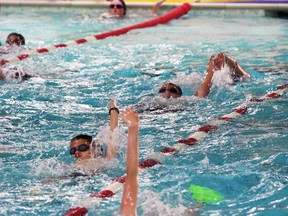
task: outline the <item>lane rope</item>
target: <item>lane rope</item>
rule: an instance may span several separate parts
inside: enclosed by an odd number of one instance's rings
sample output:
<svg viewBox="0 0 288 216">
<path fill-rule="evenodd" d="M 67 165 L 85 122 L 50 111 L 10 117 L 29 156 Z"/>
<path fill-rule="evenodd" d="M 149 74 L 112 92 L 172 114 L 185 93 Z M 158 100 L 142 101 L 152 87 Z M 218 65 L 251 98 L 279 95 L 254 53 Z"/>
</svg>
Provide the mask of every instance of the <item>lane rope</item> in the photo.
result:
<svg viewBox="0 0 288 216">
<path fill-rule="evenodd" d="M 213 132 L 217 129 L 222 125 L 227 123 L 247 113 L 248 107 L 255 103 L 263 102 L 270 99 L 277 99 L 282 95 L 284 91 L 288 89 L 288 83 L 278 87 L 275 91 L 269 93 L 259 98 L 253 98 L 246 101 L 231 112 L 215 119 L 202 126 L 199 127 L 196 132 L 195 132 L 190 135 L 185 139 L 179 140 L 172 146 L 166 147 L 158 152 L 152 153 L 148 158 L 143 161 L 139 163 L 139 173 L 158 164 L 162 164 L 167 158 L 172 157 L 176 154 L 182 152 L 187 148 L 195 144 L 200 140 L 207 136 L 209 133 Z M 119 178 L 114 179 L 112 183 L 98 192 L 93 193 L 80 202 L 79 206 L 71 208 L 65 213 L 65 216 L 79 216 L 82 211 L 88 213 L 88 208 L 94 204 L 97 199 L 94 198 L 108 198 L 112 196 L 118 192 L 124 185 L 126 178 L 126 174 L 125 174 Z"/>
<path fill-rule="evenodd" d="M 68 47 L 74 45 L 87 43 L 87 42 L 95 40 L 101 40 L 111 36 L 118 36 L 126 33 L 130 31 L 135 29 L 146 28 L 158 25 L 159 24 L 164 24 L 174 19 L 178 19 L 179 18 L 185 14 L 188 13 L 192 6 L 188 3 L 183 3 L 183 4 L 163 15 L 147 21 L 120 29 L 107 32 L 74 40 L 69 41 L 65 43 L 58 44 L 43 48 L 38 48 L 40 49 L 33 50 L 24 54 L 21 54 L 17 56 L 5 59 L 1 59 L 0 64 L 0 66 L 13 62 L 16 62 L 21 61 L 29 57 L 33 56 L 37 54 L 47 53 L 60 48 Z"/>
</svg>

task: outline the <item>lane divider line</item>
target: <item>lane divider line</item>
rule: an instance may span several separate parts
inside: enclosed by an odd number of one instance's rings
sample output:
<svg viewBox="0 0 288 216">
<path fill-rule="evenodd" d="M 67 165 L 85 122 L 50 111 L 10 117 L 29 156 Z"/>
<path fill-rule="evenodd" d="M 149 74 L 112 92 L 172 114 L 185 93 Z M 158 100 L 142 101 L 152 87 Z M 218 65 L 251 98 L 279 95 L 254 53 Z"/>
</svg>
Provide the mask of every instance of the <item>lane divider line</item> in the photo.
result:
<svg viewBox="0 0 288 216">
<path fill-rule="evenodd" d="M 247 113 L 248 107 L 255 103 L 263 102 L 270 99 L 277 99 L 282 95 L 284 91 L 288 89 L 288 83 L 278 87 L 274 92 L 271 92 L 259 98 L 254 98 L 250 99 L 239 106 L 231 112 L 211 121 L 204 125 L 199 127 L 198 130 L 190 135 L 185 139 L 178 140 L 174 146 L 166 147 L 158 152 L 152 153 L 148 158 L 143 161 L 139 163 L 140 173 L 147 169 L 164 163 L 165 160 L 169 157 L 171 157 L 178 153 L 195 144 L 206 136 L 210 133 L 215 131 L 220 126 L 229 122 Z M 118 178 L 114 179 L 112 183 L 98 192 L 93 193 L 89 196 L 84 199 L 77 207 L 70 208 L 65 214 L 65 216 L 80 216 L 82 211 L 88 213 L 89 207 L 93 205 L 93 202 L 95 202 L 95 198 L 108 198 L 112 196 L 118 192 L 123 186 L 125 182 L 126 174 Z"/>
<path fill-rule="evenodd" d="M 163 15 L 147 21 L 141 23 L 115 30 L 90 36 L 83 38 L 78 39 L 69 41 L 68 42 L 54 45 L 45 48 L 41 48 L 34 50 L 33 50 L 27 53 L 5 59 L 1 59 L 0 64 L 0 66 L 13 62 L 16 62 L 21 61 L 37 54 L 47 53 L 57 49 L 72 46 L 74 45 L 88 43 L 86 42 L 97 40 L 101 40 L 111 36 L 118 36 L 126 33 L 130 31 L 135 29 L 146 28 L 155 26 L 159 24 L 164 24 L 174 19 L 178 19 L 179 18 L 190 11 L 191 7 L 192 6 L 188 3 L 183 3 L 183 4 Z"/>
</svg>

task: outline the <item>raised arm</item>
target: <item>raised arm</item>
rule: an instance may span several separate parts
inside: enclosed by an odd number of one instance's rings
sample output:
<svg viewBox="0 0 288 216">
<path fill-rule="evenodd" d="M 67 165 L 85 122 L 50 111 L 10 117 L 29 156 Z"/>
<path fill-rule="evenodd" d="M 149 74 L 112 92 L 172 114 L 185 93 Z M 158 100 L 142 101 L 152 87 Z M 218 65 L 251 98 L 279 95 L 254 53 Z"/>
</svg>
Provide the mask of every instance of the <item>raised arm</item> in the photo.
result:
<svg viewBox="0 0 288 216">
<path fill-rule="evenodd" d="M 226 54 L 220 52 L 216 57 L 212 56 L 211 56 L 209 60 L 208 65 L 206 72 L 206 74 L 201 85 L 195 95 L 201 98 L 202 98 L 206 97 L 209 93 L 212 85 L 212 80 L 215 70 L 219 70 L 224 66 L 225 62 L 229 67 L 233 77 L 239 78 L 240 77 L 250 77 L 250 74 L 246 71 L 238 64 L 236 60 L 231 57 L 226 55 Z"/>
<path fill-rule="evenodd" d="M 119 109 L 116 107 L 115 102 L 114 100 L 110 100 L 109 112 L 110 118 L 110 130 L 113 131 L 114 129 L 118 127 L 118 121 Z M 112 137 L 110 137 L 108 144 L 107 142 L 107 147 L 106 158 L 109 159 L 110 159 L 116 156 L 117 152 L 117 146 L 112 143 Z"/>
<path fill-rule="evenodd" d="M 207 69 L 206 70 L 206 74 L 203 81 L 195 95 L 201 98 L 202 98 L 206 97 L 209 94 L 211 86 L 212 86 L 212 80 L 214 73 L 215 69 L 217 68 L 214 64 L 214 60 L 215 60 L 214 56 L 211 56 L 209 60 Z"/>
<path fill-rule="evenodd" d="M 220 53 L 217 55 L 222 55 L 225 60 L 225 61 L 230 68 L 232 73 L 233 73 L 234 76 L 239 77 L 249 78 L 250 76 L 250 74 L 241 67 L 234 58 L 231 57 L 224 54 L 225 53 Z"/>
<path fill-rule="evenodd" d="M 139 153 L 138 141 L 139 123 L 139 118 L 137 113 L 130 108 L 126 108 L 126 110 L 121 113 L 121 117 L 128 127 L 128 139 L 126 165 L 126 179 L 123 192 L 121 204 L 120 214 L 126 216 L 132 216 L 137 215 L 137 204 L 138 182 L 138 175 Z"/>
<path fill-rule="evenodd" d="M 151 13 L 152 14 L 158 14 L 158 10 L 160 5 L 167 0 L 159 0 L 152 6 Z"/>
</svg>

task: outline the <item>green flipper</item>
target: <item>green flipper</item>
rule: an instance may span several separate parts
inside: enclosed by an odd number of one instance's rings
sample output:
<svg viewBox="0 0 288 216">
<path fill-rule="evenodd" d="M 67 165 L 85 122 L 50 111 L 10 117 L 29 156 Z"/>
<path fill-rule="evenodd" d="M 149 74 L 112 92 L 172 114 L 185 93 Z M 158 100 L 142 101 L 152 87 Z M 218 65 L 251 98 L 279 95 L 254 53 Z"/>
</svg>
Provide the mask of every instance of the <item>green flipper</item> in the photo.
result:
<svg viewBox="0 0 288 216">
<path fill-rule="evenodd" d="M 224 197 L 223 195 L 218 192 L 208 188 L 195 185 L 190 185 L 188 189 L 193 194 L 192 198 L 196 201 L 202 203 L 210 204 L 216 202 L 217 202 L 223 199 Z"/>
</svg>

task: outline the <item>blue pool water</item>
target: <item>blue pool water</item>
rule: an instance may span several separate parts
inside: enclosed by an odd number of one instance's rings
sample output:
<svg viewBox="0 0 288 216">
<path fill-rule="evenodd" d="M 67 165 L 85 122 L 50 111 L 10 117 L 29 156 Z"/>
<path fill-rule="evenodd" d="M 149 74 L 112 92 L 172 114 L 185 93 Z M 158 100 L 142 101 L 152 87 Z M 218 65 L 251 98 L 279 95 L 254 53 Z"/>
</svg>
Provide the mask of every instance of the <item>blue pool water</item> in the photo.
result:
<svg viewBox="0 0 288 216">
<path fill-rule="evenodd" d="M 192 9 L 188 14 L 181 18 L 156 27 L 131 31 L 124 35 L 61 49 L 48 53 L 34 56 L 21 62 L 8 64 L 5 68 L 18 66 L 36 77 L 28 81 L 19 82 L 12 80 L 0 81 L 0 215 L 63 215 L 69 208 L 77 206 L 91 193 L 98 191 L 110 184 L 112 179 L 122 176 L 125 171 L 125 149 L 122 150 L 117 161 L 100 175 L 85 177 L 59 179 L 69 173 L 69 165 L 74 161 L 68 151 L 70 137 L 78 133 L 86 133 L 95 135 L 108 124 L 108 103 L 110 98 L 116 99 L 119 108 L 143 102 L 146 106 L 165 103 L 168 111 L 146 111 L 140 114 L 141 121 L 140 138 L 140 161 L 146 159 L 150 154 L 187 137 L 207 122 L 230 112 L 250 97 L 260 97 L 275 89 L 279 85 L 288 83 L 287 71 L 288 59 L 288 22 L 284 19 L 265 17 L 262 10 L 233 10 L 197 11 Z M 287 91 L 280 98 L 255 104 L 248 109 L 248 113 L 224 125 L 194 145 L 162 164 L 146 170 L 139 177 L 140 183 L 138 209 L 138 215 L 182 215 L 185 208 L 196 204 L 187 188 L 192 184 L 210 188 L 222 194 L 224 199 L 216 203 L 203 205 L 198 215 L 288 215 L 288 177 L 288 140 Z M 0 37 L 2 44 L 10 32 L 18 31 L 25 36 L 27 44 L 25 49 L 31 50 L 121 28 L 151 19 L 143 9 L 128 12 L 141 15 L 122 20 L 96 18 L 106 10 L 61 8 L 53 9 L 2 7 L 0 15 Z M 252 74 L 251 81 L 228 85 L 222 80 L 214 85 L 209 96 L 201 100 L 193 97 L 210 56 L 220 51 L 235 57 L 242 66 Z M 121 191 L 111 198 L 104 200 L 97 200 L 90 206 L 89 215 L 118 215 L 121 197 Z M 183 98 L 172 101 L 161 101 L 155 96 L 159 85 L 171 80 L 183 87 Z M 55 178 L 59 181 L 45 182 L 47 178 Z M 120 128 L 126 129 L 121 121 Z"/>
</svg>

